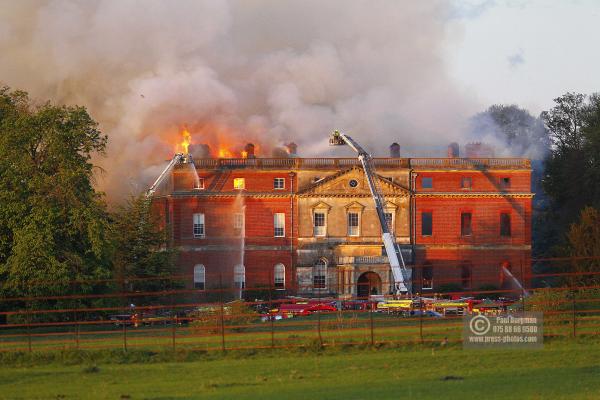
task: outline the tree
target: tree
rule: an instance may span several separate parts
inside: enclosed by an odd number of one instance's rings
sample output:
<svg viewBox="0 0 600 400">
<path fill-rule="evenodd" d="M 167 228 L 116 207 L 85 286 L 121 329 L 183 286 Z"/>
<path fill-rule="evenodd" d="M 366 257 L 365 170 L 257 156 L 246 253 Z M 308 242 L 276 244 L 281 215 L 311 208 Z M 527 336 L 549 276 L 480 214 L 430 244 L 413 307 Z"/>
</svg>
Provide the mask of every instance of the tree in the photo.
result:
<svg viewBox="0 0 600 400">
<path fill-rule="evenodd" d="M 541 113 L 541 117 L 550 133 L 550 137 L 558 153 L 576 149 L 581 149 L 583 141 L 582 129 L 585 122 L 585 115 L 586 111 L 585 102 L 586 96 L 578 93 L 569 92 L 553 100 L 557 104 L 549 111 L 545 111 Z"/>
<path fill-rule="evenodd" d="M 589 96 L 573 93 L 568 93 L 554 100 L 556 104 L 551 110 L 542 113 L 542 117 L 549 131 L 553 146 L 551 152 L 546 160 L 546 167 L 543 182 L 545 191 L 552 198 L 552 206 L 559 233 L 565 233 L 570 225 L 578 216 L 581 210 L 586 206 L 600 206 L 600 191 L 598 183 L 600 178 L 600 97 L 596 95 Z"/>
<path fill-rule="evenodd" d="M 500 141 L 509 151 L 512 156 L 526 156 L 535 159 L 543 159 L 548 151 L 550 143 L 547 131 L 541 119 L 534 117 L 525 109 L 521 108 L 516 105 L 509 105 L 497 104 L 489 107 L 486 111 L 479 113 L 472 118 L 470 124 L 471 135 L 479 140 L 487 140 Z"/>
<path fill-rule="evenodd" d="M 573 261 L 573 272 L 583 273 L 588 272 L 596 273 L 600 272 L 600 210 L 590 207 L 586 207 L 581 212 L 579 221 L 571 225 L 567 235 L 568 239 L 570 256 L 581 258 Z M 600 281 L 600 276 L 596 275 L 583 275 L 575 277 L 580 284 L 588 284 Z"/>
<path fill-rule="evenodd" d="M 178 282 L 174 282 L 169 279 L 152 279 L 170 277 L 174 272 L 175 266 L 174 262 L 175 252 L 168 244 L 167 227 L 161 225 L 158 215 L 152 212 L 150 199 L 143 195 L 136 197 L 132 197 L 114 213 L 114 244 L 115 248 L 114 261 L 114 268 L 116 279 L 128 282 L 124 289 L 130 291 L 155 291 L 178 286 Z"/>
<path fill-rule="evenodd" d="M 57 106 L 50 103 L 35 105 L 24 91 L 11 91 L 6 87 L 0 89 L 0 296 L 44 296 L 98 292 L 107 288 L 99 281 L 111 276 L 110 259 L 111 252 L 109 215 L 101 193 L 95 191 L 92 184 L 94 169 L 91 159 L 94 154 L 104 154 L 107 138 L 97 128 L 97 124 L 83 107 Z M 22 305 L 4 302 L 3 307 L 12 308 Z M 60 302 L 43 302 L 46 307 L 51 305 L 60 306 Z M 74 283 L 92 280 L 97 282 Z"/>
</svg>

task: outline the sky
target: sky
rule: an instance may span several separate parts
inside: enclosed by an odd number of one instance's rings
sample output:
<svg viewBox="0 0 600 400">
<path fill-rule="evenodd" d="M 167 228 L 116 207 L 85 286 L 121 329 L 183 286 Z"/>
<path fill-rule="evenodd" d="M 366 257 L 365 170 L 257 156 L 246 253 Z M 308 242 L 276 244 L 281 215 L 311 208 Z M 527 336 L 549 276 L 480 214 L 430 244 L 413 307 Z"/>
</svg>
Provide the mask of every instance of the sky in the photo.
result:
<svg viewBox="0 0 600 400">
<path fill-rule="evenodd" d="M 95 160 L 106 172 L 98 180 L 100 188 L 113 196 L 139 191 L 155 179 L 174 152 L 181 151 L 181 132 L 185 128 L 190 131 L 193 145 L 207 144 L 213 157 L 226 148 L 235 157 L 248 141 L 257 144 L 259 156 L 284 156 L 284 144 L 294 141 L 301 156 L 353 156 L 349 149 L 330 149 L 326 138 L 335 128 L 350 134 L 375 156 L 386 156 L 391 142 L 401 143 L 403 156 L 443 156 L 449 142 L 464 143 L 494 136 L 488 132 L 470 132 L 470 118 L 494 104 L 515 104 L 537 115 L 553 106 L 553 99 L 570 90 L 589 94 L 600 90 L 600 23 L 600 0 L 455 0 L 299 0 L 94 0 L 25 0 L 1 2 L 0 11 L 0 84 L 28 91 L 35 101 L 84 105 L 109 138 L 107 156 Z M 497 155 L 527 156 L 497 142 Z"/>
<path fill-rule="evenodd" d="M 481 104 L 514 103 L 529 110 L 535 115 L 551 107 L 553 99 L 568 91 L 574 91 L 588 94 L 600 90 L 600 53 L 598 49 L 600 42 L 600 0 L 587 1 L 549 0 L 536 1 L 514 0 L 483 0 L 479 1 L 459 1 L 454 3 L 457 9 L 451 29 L 461 37 L 447 46 L 445 58 L 450 77 Z"/>
</svg>

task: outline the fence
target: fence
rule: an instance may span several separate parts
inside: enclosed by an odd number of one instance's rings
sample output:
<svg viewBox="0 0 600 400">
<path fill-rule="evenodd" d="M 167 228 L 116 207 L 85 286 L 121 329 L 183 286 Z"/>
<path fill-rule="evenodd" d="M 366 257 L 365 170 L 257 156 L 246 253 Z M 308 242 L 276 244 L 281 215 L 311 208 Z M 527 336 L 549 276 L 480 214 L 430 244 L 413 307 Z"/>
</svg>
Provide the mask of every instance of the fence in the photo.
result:
<svg viewBox="0 0 600 400">
<path fill-rule="evenodd" d="M 72 281 L 61 292 L 46 296 L 20 296 L 0 299 L 0 352 L 61 350 L 66 349 L 128 348 L 139 347 L 151 349 L 163 347 L 216 351 L 247 349 L 394 343 L 434 343 L 460 341 L 463 315 L 469 313 L 493 313 L 515 310 L 535 310 L 544 312 L 544 336 L 549 337 L 577 337 L 600 334 L 600 271 L 594 271 L 600 259 L 586 258 L 533 260 L 532 267 L 513 272 L 526 286 L 510 281 L 502 287 L 473 288 L 463 277 L 454 278 L 448 273 L 445 281 L 436 281 L 436 287 L 446 285 L 454 290 L 442 294 L 424 290 L 412 298 L 394 299 L 392 295 L 371 295 L 357 296 L 357 292 L 372 293 L 372 282 L 365 282 L 365 291 L 353 284 L 344 290 L 348 294 L 334 299 L 324 289 L 293 286 L 282 290 L 281 285 L 248 287 L 222 284 L 227 280 L 220 276 L 219 288 L 208 289 L 185 287 L 193 278 L 186 275 L 122 280 Z M 422 280 L 424 266 L 416 266 L 412 278 Z M 312 297 L 304 298 L 289 296 L 312 288 Z M 30 282 L 31 292 L 49 282 Z M 457 268 L 449 263 L 438 268 Z M 412 282 L 414 287 L 423 286 L 423 282 Z M 87 287 L 96 287 L 95 291 L 84 292 Z M 153 290 L 142 289 L 151 282 Z M 245 281 L 252 282 L 250 274 Z"/>
</svg>

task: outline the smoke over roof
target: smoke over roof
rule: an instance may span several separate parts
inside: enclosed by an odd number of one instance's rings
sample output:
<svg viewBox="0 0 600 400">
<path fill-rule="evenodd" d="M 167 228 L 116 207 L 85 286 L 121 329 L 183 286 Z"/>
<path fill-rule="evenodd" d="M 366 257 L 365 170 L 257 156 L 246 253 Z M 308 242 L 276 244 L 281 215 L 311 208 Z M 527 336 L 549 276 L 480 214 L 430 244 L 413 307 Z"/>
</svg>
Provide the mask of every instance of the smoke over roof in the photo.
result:
<svg viewBox="0 0 600 400">
<path fill-rule="evenodd" d="M 98 182 L 112 196 L 138 191 L 161 171 L 164 160 L 174 153 L 182 125 L 192 133 L 192 144 L 207 143 L 211 148 L 256 143 L 260 155 L 267 155 L 285 143 L 296 142 L 301 156 L 335 155 L 327 145 L 327 136 L 333 128 L 347 131 L 377 155 L 386 155 L 392 141 L 404 146 L 445 145 L 461 136 L 464 121 L 481 107 L 469 102 L 448 78 L 442 61 L 445 43 L 458 37 L 450 22 L 453 12 L 448 2 L 346 1 L 312 1 L 292 2 L 252 0 L 226 1 L 111 1 L 77 2 L 62 0 L 6 2 L 0 11 L 0 53 L 0 75 L 5 84 L 29 91 L 33 97 L 86 106 L 110 138 L 108 158 L 96 161 L 108 171 Z"/>
</svg>

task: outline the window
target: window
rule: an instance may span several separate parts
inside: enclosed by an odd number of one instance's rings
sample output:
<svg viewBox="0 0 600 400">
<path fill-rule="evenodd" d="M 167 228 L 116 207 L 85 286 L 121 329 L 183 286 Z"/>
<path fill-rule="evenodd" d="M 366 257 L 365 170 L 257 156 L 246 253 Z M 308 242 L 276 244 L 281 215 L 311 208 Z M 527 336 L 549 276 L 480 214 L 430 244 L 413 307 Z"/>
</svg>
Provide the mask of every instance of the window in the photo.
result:
<svg viewBox="0 0 600 400">
<path fill-rule="evenodd" d="M 193 276 L 194 284 L 194 288 L 197 289 L 201 290 L 205 290 L 205 269 L 204 265 L 200 264 L 199 264 L 195 266 L 194 267 Z"/>
<path fill-rule="evenodd" d="M 234 233 L 236 236 L 240 236 L 243 234 L 244 224 L 244 214 L 242 213 L 235 213 L 233 216 L 233 221 Z"/>
<path fill-rule="evenodd" d="M 422 221 L 422 236 L 431 236 L 432 234 L 432 212 L 422 212 L 421 217 Z"/>
<path fill-rule="evenodd" d="M 245 269 L 244 265 L 239 264 L 234 267 L 234 287 L 237 289 L 244 289 L 245 287 Z"/>
<path fill-rule="evenodd" d="M 203 213 L 197 213 L 193 214 L 193 234 L 194 238 L 204 238 L 205 236 L 205 217 Z"/>
<path fill-rule="evenodd" d="M 507 189 L 511 187 L 511 181 L 510 177 L 502 177 L 500 181 L 500 185 L 502 189 Z"/>
<path fill-rule="evenodd" d="M 326 289 L 327 261 L 324 259 L 319 259 L 315 264 L 313 270 L 313 289 Z"/>
<path fill-rule="evenodd" d="M 471 284 L 472 280 L 471 278 L 472 274 L 472 267 L 470 263 L 469 262 L 465 262 L 461 267 L 461 284 L 463 289 L 467 289 L 471 288 Z"/>
<path fill-rule="evenodd" d="M 461 236 L 471 236 L 472 234 L 472 213 L 468 212 L 464 212 L 462 213 L 461 214 Z"/>
<path fill-rule="evenodd" d="M 358 185 L 358 181 L 355 179 L 350 179 L 348 183 L 351 188 L 356 188 Z"/>
<path fill-rule="evenodd" d="M 349 212 L 348 214 L 347 223 L 348 231 L 347 229 L 348 236 L 359 236 L 360 232 L 359 231 L 359 214 L 355 212 Z"/>
<path fill-rule="evenodd" d="M 508 213 L 501 213 L 500 216 L 500 236 L 506 237 L 510 237 L 511 235 L 511 215 Z"/>
<path fill-rule="evenodd" d="M 284 237 L 285 235 L 285 214 L 283 213 L 275 213 L 274 216 L 274 236 L 277 237 Z"/>
<path fill-rule="evenodd" d="M 422 289 L 432 289 L 433 287 L 433 267 L 430 263 L 426 262 L 423 266 L 422 273 Z"/>
<path fill-rule="evenodd" d="M 430 177 L 423 177 L 421 181 L 421 187 L 424 189 L 428 189 L 432 188 L 432 178 Z"/>
<path fill-rule="evenodd" d="M 275 265 L 274 270 L 274 285 L 275 289 L 281 290 L 285 289 L 285 267 L 283 264 L 279 263 Z"/>
<path fill-rule="evenodd" d="M 462 177 L 461 180 L 461 188 L 464 189 L 471 189 L 472 187 L 472 178 L 470 177 Z"/>
<path fill-rule="evenodd" d="M 274 178 L 274 189 L 278 190 L 282 190 L 285 189 L 285 178 Z"/>
<path fill-rule="evenodd" d="M 238 189 L 241 190 L 245 189 L 245 178 L 234 178 L 234 189 Z"/>
<path fill-rule="evenodd" d="M 198 180 L 199 181 L 195 182 L 195 189 L 205 189 L 205 179 L 203 178 L 198 178 Z"/>
<path fill-rule="evenodd" d="M 386 212 L 384 213 L 386 222 L 389 232 L 394 232 L 394 214 L 391 212 Z"/>
<path fill-rule="evenodd" d="M 326 236 L 326 216 L 324 212 L 314 212 L 314 236 Z"/>
<path fill-rule="evenodd" d="M 234 228 L 237 229 L 242 229 L 244 224 L 244 217 L 243 213 L 235 213 L 234 216 Z"/>
</svg>

